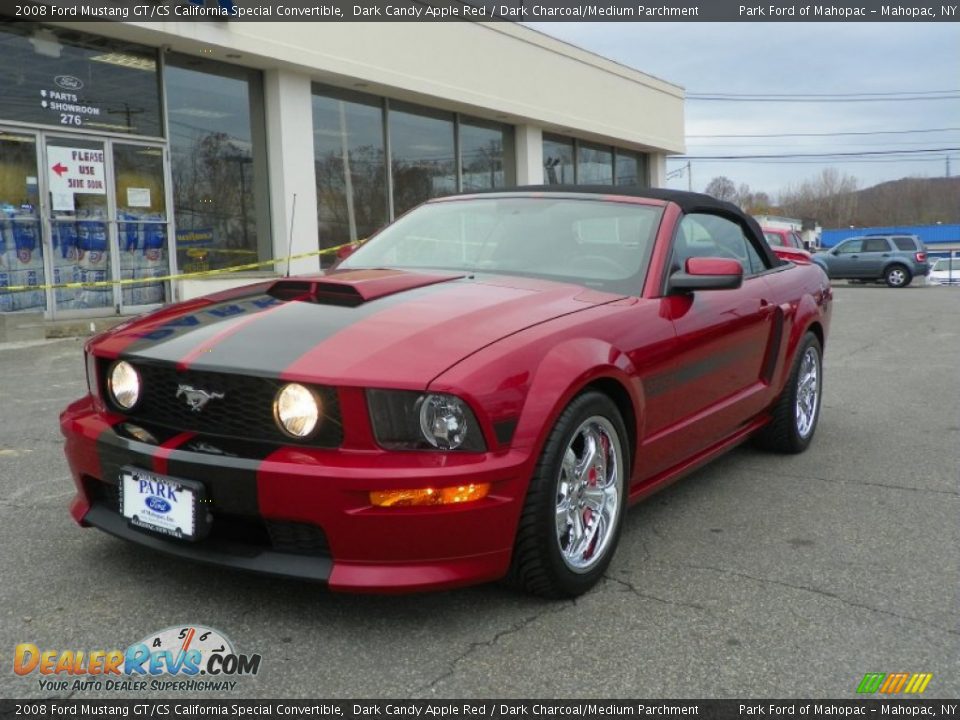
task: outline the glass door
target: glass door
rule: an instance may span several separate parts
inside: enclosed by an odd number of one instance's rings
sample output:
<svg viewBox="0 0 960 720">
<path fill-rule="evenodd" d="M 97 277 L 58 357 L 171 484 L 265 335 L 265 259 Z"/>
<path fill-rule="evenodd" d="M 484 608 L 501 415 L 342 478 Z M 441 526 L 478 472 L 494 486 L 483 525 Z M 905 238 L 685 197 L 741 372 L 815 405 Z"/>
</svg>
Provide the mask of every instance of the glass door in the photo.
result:
<svg viewBox="0 0 960 720">
<path fill-rule="evenodd" d="M 109 314 L 116 311 L 118 303 L 115 287 L 106 283 L 114 278 L 113 260 L 115 243 L 111 241 L 111 220 L 113 215 L 108 187 L 106 141 L 74 137 L 47 137 L 45 144 L 45 167 L 49 203 L 44 211 L 48 219 L 51 275 L 54 284 L 76 282 L 98 282 L 106 284 L 87 288 L 54 290 L 53 317 Z"/>
<path fill-rule="evenodd" d="M 112 141 L 112 168 L 117 225 L 119 270 L 120 280 L 159 278 L 169 275 L 170 266 L 168 218 L 165 175 L 164 152 L 163 147 Z M 168 281 L 121 284 L 121 312 L 138 312 L 167 301 Z"/>
<path fill-rule="evenodd" d="M 47 293 L 41 288 L 46 282 L 40 216 L 40 194 L 38 182 L 37 137 L 34 133 L 0 129 L 0 312 L 22 311 L 44 311 L 47 307 Z M 36 290 L 9 292 L 3 289 L 12 286 L 33 286 Z"/>
<path fill-rule="evenodd" d="M 44 142 L 46 204 L 43 213 L 48 229 L 48 274 L 54 284 L 77 282 L 97 282 L 103 285 L 81 288 L 60 288 L 53 292 L 52 317 L 100 316 L 116 313 L 128 314 L 147 310 L 168 301 L 168 281 L 125 283 L 121 281 L 166 277 L 170 269 L 166 167 L 163 147 L 106 138 L 46 136 Z M 117 277 L 121 284 L 109 283 Z"/>
</svg>

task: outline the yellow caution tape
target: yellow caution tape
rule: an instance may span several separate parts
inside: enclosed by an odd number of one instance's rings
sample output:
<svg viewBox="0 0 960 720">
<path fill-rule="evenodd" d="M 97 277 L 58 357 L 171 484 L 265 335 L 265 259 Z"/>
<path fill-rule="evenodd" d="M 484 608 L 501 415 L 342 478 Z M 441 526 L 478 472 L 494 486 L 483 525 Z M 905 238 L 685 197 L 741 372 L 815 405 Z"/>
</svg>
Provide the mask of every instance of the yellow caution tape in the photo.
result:
<svg viewBox="0 0 960 720">
<path fill-rule="evenodd" d="M 55 284 L 0 286 L 0 293 L 11 292 L 36 291 L 51 289 L 79 289 L 105 287 L 120 285 L 149 284 L 168 281 L 225 274 L 275 265 L 300 259 L 332 254 L 355 243 L 346 243 L 337 246 L 265 261 L 250 263 L 223 268 L 170 275 L 152 277 L 83 282 L 72 282 Z"/>
</svg>

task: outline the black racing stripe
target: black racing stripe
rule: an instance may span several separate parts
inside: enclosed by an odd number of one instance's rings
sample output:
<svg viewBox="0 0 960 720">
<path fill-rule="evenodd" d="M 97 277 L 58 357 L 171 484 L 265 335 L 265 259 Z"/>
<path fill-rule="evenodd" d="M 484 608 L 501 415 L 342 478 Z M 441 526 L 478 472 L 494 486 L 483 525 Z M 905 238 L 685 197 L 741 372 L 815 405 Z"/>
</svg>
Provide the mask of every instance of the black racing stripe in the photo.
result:
<svg viewBox="0 0 960 720">
<path fill-rule="evenodd" d="M 136 337 L 122 352 L 123 356 L 147 356 L 165 362 L 178 362 L 193 349 L 234 325 L 249 322 L 248 318 L 279 305 L 283 302 L 262 292 L 247 297 L 235 298 L 224 302 L 213 304 L 171 319 L 157 326 L 129 330 L 130 334 Z"/>
<path fill-rule="evenodd" d="M 179 479 L 196 480 L 203 483 L 215 524 L 219 516 L 235 516 L 249 518 L 259 518 L 256 465 L 248 459 L 213 455 L 209 456 L 175 450 L 170 456 L 167 463 L 167 475 Z"/>
<path fill-rule="evenodd" d="M 412 300 L 449 290 L 450 283 L 444 282 L 392 294 L 352 307 L 322 304 L 306 301 L 291 301 L 262 320 L 255 322 L 226 337 L 189 365 L 191 369 L 216 371 L 230 373 L 248 373 L 268 377 L 279 377 L 292 363 L 340 331 L 385 310 Z"/>
<path fill-rule="evenodd" d="M 204 485 L 214 518 L 220 515 L 259 517 L 257 494 L 257 471 L 260 461 L 276 450 L 277 446 L 264 443 L 238 443 L 197 435 L 169 454 L 165 475 L 178 479 L 199 481 Z M 125 431 L 117 432 L 112 429 L 103 431 L 97 441 L 97 451 L 100 459 L 101 477 L 96 479 L 108 487 L 100 489 L 99 495 L 116 498 L 119 494 L 117 489 L 123 468 L 132 467 L 154 474 L 154 457 L 148 444 L 127 439 Z M 150 430 L 162 434 L 167 432 L 154 426 Z M 120 511 L 115 500 L 111 510 Z"/>
<path fill-rule="evenodd" d="M 644 383 L 645 392 L 648 398 L 657 397 L 665 393 L 676 389 L 683 385 L 702 378 L 714 372 L 722 367 L 734 364 L 749 356 L 752 351 L 749 346 L 741 344 L 730 349 L 710 355 L 702 360 L 685 365 L 676 369 L 663 372 L 649 377 Z"/>
</svg>

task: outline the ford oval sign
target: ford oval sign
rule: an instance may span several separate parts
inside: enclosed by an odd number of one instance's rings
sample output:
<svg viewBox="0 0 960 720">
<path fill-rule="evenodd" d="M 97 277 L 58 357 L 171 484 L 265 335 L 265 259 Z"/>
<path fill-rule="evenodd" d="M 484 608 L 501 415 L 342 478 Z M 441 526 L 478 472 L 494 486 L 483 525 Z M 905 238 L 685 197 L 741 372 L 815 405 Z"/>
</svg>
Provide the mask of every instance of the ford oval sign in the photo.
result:
<svg viewBox="0 0 960 720">
<path fill-rule="evenodd" d="M 67 75 L 59 75 L 54 78 L 54 82 L 60 87 L 67 90 L 81 90 L 84 86 L 84 82 L 75 76 Z"/>
<path fill-rule="evenodd" d="M 168 501 L 162 498 L 155 496 L 149 496 L 145 500 L 146 506 L 155 512 L 162 514 L 168 513 L 172 507 Z"/>
</svg>

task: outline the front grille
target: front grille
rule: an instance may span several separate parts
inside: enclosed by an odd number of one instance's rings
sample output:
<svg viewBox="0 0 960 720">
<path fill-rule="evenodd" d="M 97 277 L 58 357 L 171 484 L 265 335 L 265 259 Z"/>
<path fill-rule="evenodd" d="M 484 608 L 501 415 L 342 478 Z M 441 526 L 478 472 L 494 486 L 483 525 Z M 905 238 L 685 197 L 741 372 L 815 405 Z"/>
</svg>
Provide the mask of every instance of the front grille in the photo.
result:
<svg viewBox="0 0 960 720">
<path fill-rule="evenodd" d="M 142 379 L 142 396 L 137 406 L 131 411 L 116 410 L 132 418 L 178 430 L 252 441 L 307 445 L 327 448 L 338 447 L 342 441 L 342 428 L 339 404 L 335 389 L 327 386 L 311 386 L 322 402 L 324 417 L 319 429 L 309 438 L 302 440 L 291 438 L 280 431 L 273 416 L 273 401 L 283 382 L 272 378 L 192 370 L 180 371 L 172 366 L 133 361 Z M 200 411 L 193 411 L 183 395 L 176 397 L 180 385 L 188 385 L 211 394 L 223 394 L 222 398 L 211 399 Z M 101 362 L 102 387 L 108 387 L 104 379 L 110 364 Z"/>
</svg>

